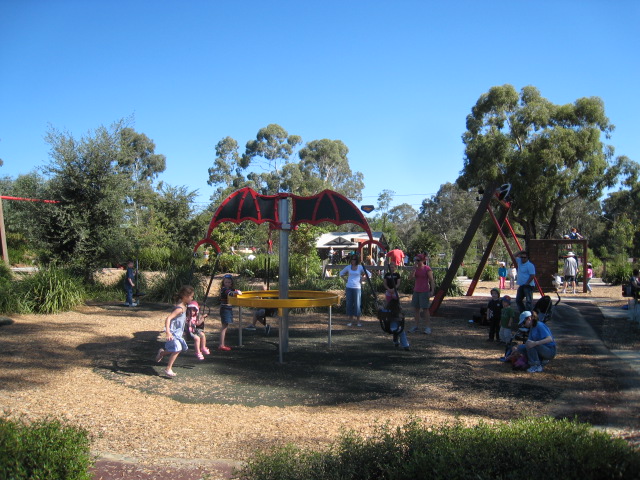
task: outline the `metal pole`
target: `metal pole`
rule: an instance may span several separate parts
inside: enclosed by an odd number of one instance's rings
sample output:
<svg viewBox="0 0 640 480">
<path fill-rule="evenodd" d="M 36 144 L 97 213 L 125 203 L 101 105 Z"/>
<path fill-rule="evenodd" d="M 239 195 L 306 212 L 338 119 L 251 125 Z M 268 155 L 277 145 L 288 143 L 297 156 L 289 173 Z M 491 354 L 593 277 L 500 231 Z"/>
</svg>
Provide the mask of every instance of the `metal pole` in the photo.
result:
<svg viewBox="0 0 640 480">
<path fill-rule="evenodd" d="M 7 267 L 10 267 L 9 259 L 8 254 L 7 248 L 5 228 L 3 212 L 2 203 L 2 199 L 0 199 L 0 235 L 2 254 L 2 260 L 6 263 Z"/>
<path fill-rule="evenodd" d="M 289 197 L 279 199 L 279 213 L 281 221 L 279 253 L 279 299 L 289 299 L 289 233 L 291 227 L 289 221 Z M 283 353 L 288 352 L 288 343 L 289 337 L 288 333 L 289 323 L 289 308 L 283 308 L 280 320 L 279 337 L 279 361 L 283 364 Z"/>
</svg>

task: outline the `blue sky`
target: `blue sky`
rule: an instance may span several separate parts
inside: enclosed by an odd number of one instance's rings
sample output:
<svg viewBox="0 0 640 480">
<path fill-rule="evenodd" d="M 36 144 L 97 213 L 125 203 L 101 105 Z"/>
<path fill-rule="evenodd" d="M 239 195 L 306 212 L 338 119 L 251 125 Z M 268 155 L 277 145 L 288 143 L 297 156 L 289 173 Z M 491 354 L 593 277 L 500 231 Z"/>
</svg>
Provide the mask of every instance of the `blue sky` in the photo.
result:
<svg viewBox="0 0 640 480">
<path fill-rule="evenodd" d="M 640 162 L 639 114 L 640 2 L 633 0 L 580 0 L 392 1 L 324 0 L 272 1 L 0 0 L 0 157 L 4 162 L 0 176 L 17 177 L 49 162 L 49 147 L 43 139 L 50 125 L 79 137 L 100 126 L 130 117 L 132 127 L 154 140 L 157 152 L 167 156 L 167 168 L 161 179 L 170 184 L 198 189 L 203 207 L 214 189 L 207 185 L 207 169 L 214 163 L 216 142 L 229 135 L 243 147 L 264 126 L 275 122 L 304 140 L 340 139 L 348 146 L 351 169 L 364 173 L 365 187 L 361 204 L 374 203 L 384 188 L 396 191 L 393 204 L 407 203 L 418 209 L 423 199 L 436 193 L 442 183 L 454 182 L 463 166 L 465 119 L 480 95 L 494 85 L 535 86 L 553 103 L 564 104 L 589 95 L 603 98 L 608 116 L 616 128 L 610 141 L 617 153 Z"/>
</svg>

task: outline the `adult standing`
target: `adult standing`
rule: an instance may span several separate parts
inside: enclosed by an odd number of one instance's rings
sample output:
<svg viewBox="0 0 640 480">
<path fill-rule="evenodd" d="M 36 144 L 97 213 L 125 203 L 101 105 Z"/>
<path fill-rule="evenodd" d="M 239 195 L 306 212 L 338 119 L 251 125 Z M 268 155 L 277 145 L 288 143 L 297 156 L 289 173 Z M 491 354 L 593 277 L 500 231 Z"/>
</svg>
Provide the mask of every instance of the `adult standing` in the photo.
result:
<svg viewBox="0 0 640 480">
<path fill-rule="evenodd" d="M 339 276 L 346 277 L 346 302 L 347 314 L 349 317 L 349 323 L 346 325 L 351 327 L 355 316 L 357 326 L 362 326 L 360 319 L 361 315 L 361 286 L 362 280 L 368 276 L 368 272 L 362 267 L 358 254 L 352 254 L 350 260 L 350 265 L 348 265 L 341 270 Z"/>
<path fill-rule="evenodd" d="M 415 325 L 410 332 L 414 333 L 420 330 L 420 322 L 422 314 L 424 314 L 425 324 L 424 334 L 432 334 L 430 323 L 430 314 L 429 310 L 430 304 L 430 297 L 434 294 L 435 288 L 433 273 L 430 267 L 426 265 L 426 256 L 423 254 L 418 254 L 414 259 L 415 265 L 410 275 L 415 281 L 414 289 L 411 302 L 414 309 Z"/>
<path fill-rule="evenodd" d="M 516 254 L 517 271 L 518 271 L 516 280 L 518 287 L 516 295 L 516 303 L 521 313 L 532 308 L 533 298 L 533 289 L 535 285 L 534 281 L 535 275 L 535 267 L 529 260 L 529 256 L 527 251 L 523 250 Z M 525 307 L 525 299 L 527 304 Z"/>
<path fill-rule="evenodd" d="M 562 293 L 565 293 L 568 286 L 571 285 L 572 289 L 572 293 L 576 294 L 576 279 L 578 268 L 577 261 L 573 252 L 568 252 L 564 262 L 563 272 L 564 278 L 563 288 Z"/>
<path fill-rule="evenodd" d="M 387 254 L 387 258 L 390 263 L 394 263 L 397 266 L 402 266 L 404 263 L 405 254 L 404 253 L 401 249 L 394 248 L 394 249 L 388 252 Z"/>
</svg>

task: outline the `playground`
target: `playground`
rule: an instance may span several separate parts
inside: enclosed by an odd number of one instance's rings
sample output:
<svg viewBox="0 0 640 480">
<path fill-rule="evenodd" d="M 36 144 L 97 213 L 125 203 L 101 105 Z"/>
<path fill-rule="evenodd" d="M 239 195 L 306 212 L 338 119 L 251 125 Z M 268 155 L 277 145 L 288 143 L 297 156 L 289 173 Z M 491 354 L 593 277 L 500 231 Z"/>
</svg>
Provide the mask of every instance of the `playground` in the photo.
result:
<svg viewBox="0 0 640 480">
<path fill-rule="evenodd" d="M 345 428 L 368 432 L 377 424 L 401 425 L 413 417 L 431 424 L 460 420 L 466 424 L 507 420 L 525 415 L 574 416 L 638 442 L 640 407 L 638 374 L 608 350 L 601 338 L 618 348 L 638 348 L 640 340 L 624 320 L 616 325 L 606 320 L 590 298 L 564 298 L 551 325 L 562 350 L 542 375 L 517 372 L 496 360 L 502 352 L 496 343 L 486 341 L 486 328 L 469 325 L 468 319 L 485 303 L 490 285 L 480 284 L 474 296 L 445 299 L 433 323 L 434 335 L 410 334 L 411 351 L 396 350 L 389 335 L 383 334 L 375 318 L 366 319 L 362 328 L 346 327 L 343 316 L 335 315 L 332 347 L 327 346 L 327 315 L 290 316 L 289 353 L 278 363 L 277 328 L 268 337 L 260 330 L 243 333 L 243 346 L 228 352 L 213 351 L 204 361 L 198 361 L 190 350 L 179 357 L 174 368 L 178 376 L 172 379 L 161 376 L 162 366 L 154 362 L 168 305 L 144 304 L 134 310 L 117 304 L 88 305 L 70 313 L 46 316 L 20 316 L 4 322 L 0 398 L 5 412 L 30 418 L 57 416 L 87 428 L 92 433 L 94 452 L 102 458 L 99 465 L 124 464 L 147 468 L 155 466 L 213 472 L 221 477 L 256 450 L 290 442 L 315 449 L 332 441 Z M 599 304 L 619 306 L 618 287 L 593 287 Z M 208 327 L 210 344 L 214 346 L 219 323 L 212 319 Z M 237 328 L 229 332 L 229 345 L 237 345 Z M 605 298 L 604 289 L 616 290 Z"/>
</svg>

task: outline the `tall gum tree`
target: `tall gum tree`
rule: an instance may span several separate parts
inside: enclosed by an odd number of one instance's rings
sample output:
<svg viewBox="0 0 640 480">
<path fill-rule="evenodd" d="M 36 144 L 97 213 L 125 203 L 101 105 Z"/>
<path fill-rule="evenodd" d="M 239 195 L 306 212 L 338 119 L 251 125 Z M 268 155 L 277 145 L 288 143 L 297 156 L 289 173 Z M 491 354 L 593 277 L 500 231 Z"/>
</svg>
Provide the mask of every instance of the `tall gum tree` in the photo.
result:
<svg viewBox="0 0 640 480">
<path fill-rule="evenodd" d="M 614 158 L 614 149 L 601 141 L 602 134 L 608 140 L 614 127 L 606 116 L 603 102 L 599 97 L 579 98 L 573 104 L 556 105 L 541 96 L 537 88 L 528 85 L 518 93 L 512 85 L 494 86 L 477 100 L 466 120 L 467 131 L 462 136 L 465 147 L 464 167 L 456 183 L 463 189 L 482 188 L 495 184 L 511 183 L 512 209 L 513 219 L 523 227 L 525 242 L 532 238 L 550 238 L 558 235 L 558 222 L 565 206 L 580 199 L 591 201 L 599 199 L 605 189 L 615 185 L 625 161 L 624 157 Z"/>
</svg>

